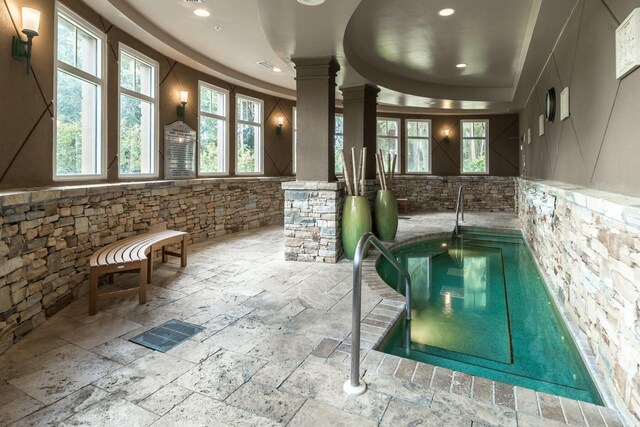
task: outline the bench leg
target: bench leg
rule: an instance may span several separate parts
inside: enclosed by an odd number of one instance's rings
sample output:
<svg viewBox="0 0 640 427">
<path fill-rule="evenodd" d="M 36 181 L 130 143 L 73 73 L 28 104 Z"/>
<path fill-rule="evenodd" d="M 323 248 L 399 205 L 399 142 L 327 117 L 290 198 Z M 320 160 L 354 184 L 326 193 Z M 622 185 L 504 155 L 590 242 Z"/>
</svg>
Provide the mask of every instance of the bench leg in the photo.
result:
<svg viewBox="0 0 640 427">
<path fill-rule="evenodd" d="M 166 253 L 166 247 L 164 246 L 162 246 L 162 263 L 166 263 L 168 261 L 168 257 Z"/>
<path fill-rule="evenodd" d="M 114 274 L 112 273 L 108 273 L 106 276 L 106 283 L 109 284 L 113 284 L 114 282 Z"/>
<path fill-rule="evenodd" d="M 141 261 L 140 269 L 139 286 L 139 304 L 145 304 L 147 295 L 147 271 L 149 263 L 148 261 Z"/>
<path fill-rule="evenodd" d="M 152 246 L 148 257 L 147 268 L 147 283 L 151 283 L 153 266 L 153 263 L 154 251 Z"/>
<path fill-rule="evenodd" d="M 92 316 L 97 313 L 98 293 L 98 273 L 97 269 L 90 268 L 90 279 L 89 302 L 89 315 Z"/>
<path fill-rule="evenodd" d="M 184 235 L 182 240 L 181 247 L 181 267 L 186 267 L 187 265 L 187 235 Z"/>
</svg>

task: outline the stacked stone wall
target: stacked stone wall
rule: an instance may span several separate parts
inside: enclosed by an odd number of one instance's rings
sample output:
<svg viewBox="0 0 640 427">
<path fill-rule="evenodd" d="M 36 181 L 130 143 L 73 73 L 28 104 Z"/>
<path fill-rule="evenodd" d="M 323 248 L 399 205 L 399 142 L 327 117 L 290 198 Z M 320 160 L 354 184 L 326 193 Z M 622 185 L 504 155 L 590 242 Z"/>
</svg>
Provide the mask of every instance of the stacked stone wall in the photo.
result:
<svg viewBox="0 0 640 427">
<path fill-rule="evenodd" d="M 234 178 L 230 179 L 207 179 L 98 185 L 0 193 L 0 354 L 21 337 L 77 297 L 88 281 L 88 260 L 97 248 L 128 236 L 144 232 L 151 225 L 165 221 L 168 228 L 189 232 L 191 243 L 235 232 L 283 222 L 283 178 Z"/>
<path fill-rule="evenodd" d="M 640 424 L 640 199 L 556 183 L 519 179 L 518 201 L 519 215 L 525 235 L 552 290 L 574 323 L 585 336 L 596 357 L 598 365 L 621 407 L 628 409 L 629 417 Z"/>
<path fill-rule="evenodd" d="M 403 175 L 395 177 L 392 188 L 396 193 L 397 197 L 408 199 L 409 209 L 413 211 L 438 211 L 455 210 L 456 206 L 458 190 L 461 185 L 465 185 L 465 209 L 470 211 L 509 212 L 515 212 L 516 186 L 516 177 L 486 176 L 433 176 Z"/>
</svg>

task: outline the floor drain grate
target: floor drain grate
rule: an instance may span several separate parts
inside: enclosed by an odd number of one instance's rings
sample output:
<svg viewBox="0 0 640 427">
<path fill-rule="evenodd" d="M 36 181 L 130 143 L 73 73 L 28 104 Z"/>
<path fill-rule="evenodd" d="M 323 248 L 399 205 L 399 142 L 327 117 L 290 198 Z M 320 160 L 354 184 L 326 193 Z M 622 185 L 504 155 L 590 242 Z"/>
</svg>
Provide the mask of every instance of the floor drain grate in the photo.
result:
<svg viewBox="0 0 640 427">
<path fill-rule="evenodd" d="M 167 352 L 181 343 L 205 329 L 204 327 L 173 319 L 161 325 L 147 331 L 130 339 L 130 341 L 151 349 L 162 352 Z"/>
</svg>

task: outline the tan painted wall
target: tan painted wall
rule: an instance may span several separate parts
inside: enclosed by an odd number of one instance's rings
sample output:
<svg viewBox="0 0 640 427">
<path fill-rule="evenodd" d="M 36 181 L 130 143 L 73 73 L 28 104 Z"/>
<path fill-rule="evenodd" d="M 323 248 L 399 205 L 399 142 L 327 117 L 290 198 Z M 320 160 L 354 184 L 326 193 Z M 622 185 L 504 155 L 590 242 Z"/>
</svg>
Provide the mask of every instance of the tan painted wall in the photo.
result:
<svg viewBox="0 0 640 427">
<path fill-rule="evenodd" d="M 53 94 L 54 0 L 6 0 L 0 4 L 0 52 L 5 53 L 0 63 L 0 133 L 0 188 L 16 188 L 52 185 L 53 127 Z M 118 133 L 118 70 L 117 58 L 119 41 L 156 60 L 160 65 L 160 152 L 163 152 L 163 126 L 177 120 L 175 107 L 179 104 L 178 91 L 185 88 L 190 94 L 185 123 L 197 130 L 197 93 L 198 79 L 230 90 L 230 119 L 229 123 L 230 159 L 234 159 L 235 123 L 235 94 L 244 94 L 264 100 L 265 118 L 264 122 L 265 152 L 264 168 L 266 176 L 291 175 L 292 130 L 291 126 L 293 101 L 273 97 L 230 84 L 181 64 L 159 53 L 112 25 L 79 0 L 64 0 L 65 4 L 107 34 L 108 100 L 108 148 L 107 161 L 109 182 L 118 182 L 116 161 Z M 21 25 L 21 6 L 35 7 L 41 11 L 40 35 L 34 39 L 33 54 L 33 74 L 25 75 L 25 65 L 11 58 L 11 36 L 18 34 L 16 27 Z M 286 118 L 281 135 L 276 135 L 275 128 L 279 114 Z M 160 155 L 160 179 L 164 167 Z M 233 160 L 229 164 L 233 175 Z"/>
<path fill-rule="evenodd" d="M 432 127 L 432 175 L 447 176 L 453 176 L 460 175 L 460 120 L 489 119 L 489 138 L 490 142 L 489 165 L 489 175 L 496 176 L 518 176 L 518 114 L 460 116 L 450 115 L 430 115 L 396 114 L 378 112 L 378 117 L 398 118 L 402 119 L 400 125 L 401 152 L 403 157 L 401 165 L 401 173 L 406 173 L 406 161 L 405 120 L 410 119 L 430 119 Z M 449 142 L 444 141 L 444 129 L 450 129 Z"/>
<path fill-rule="evenodd" d="M 640 169 L 638 165 L 638 150 L 640 130 L 640 69 L 621 80 L 615 78 L 615 30 L 635 7 L 640 7 L 640 0 L 579 0 L 553 52 L 520 117 L 520 135 L 525 134 L 531 128 L 533 142 L 525 144 L 523 154 L 526 165 L 521 174 L 525 177 L 548 179 L 630 195 L 640 195 Z M 558 110 L 554 123 L 545 122 L 545 136 L 538 136 L 538 116 L 544 112 L 546 91 L 554 86 L 559 101 L 560 92 L 566 86 L 570 86 L 570 117 L 561 122 Z"/>
</svg>

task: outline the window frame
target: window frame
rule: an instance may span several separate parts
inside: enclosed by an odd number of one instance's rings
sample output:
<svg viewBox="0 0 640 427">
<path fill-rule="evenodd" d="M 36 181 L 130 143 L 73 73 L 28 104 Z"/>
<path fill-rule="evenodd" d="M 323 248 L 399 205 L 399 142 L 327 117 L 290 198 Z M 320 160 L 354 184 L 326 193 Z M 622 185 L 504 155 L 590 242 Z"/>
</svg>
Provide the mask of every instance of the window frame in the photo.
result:
<svg viewBox="0 0 640 427">
<path fill-rule="evenodd" d="M 404 133 L 405 137 L 405 148 L 406 153 L 405 164 L 405 173 L 413 175 L 433 175 L 432 168 L 432 140 L 433 128 L 431 119 L 405 119 Z M 417 139 L 422 140 L 426 137 L 417 137 L 409 136 L 408 127 L 409 122 L 429 122 L 429 134 L 427 138 L 428 142 L 428 171 L 423 172 L 415 171 L 408 171 L 409 159 L 409 141 L 412 139 Z"/>
<path fill-rule="evenodd" d="M 52 154 L 53 160 L 52 181 L 78 181 L 102 179 L 107 179 L 107 100 L 108 75 L 107 70 L 107 37 L 105 33 L 60 2 L 56 1 L 54 7 L 54 21 L 53 70 L 53 88 L 54 112 L 53 121 L 54 125 Z M 99 130 L 96 152 L 101 154 L 98 164 L 100 172 L 96 174 L 57 175 L 57 130 L 56 126 L 58 107 L 57 103 L 58 89 L 58 69 L 79 79 L 84 80 L 99 86 L 100 101 L 97 106 L 101 109 L 98 114 L 100 131 Z M 98 40 L 100 44 L 96 55 L 100 62 L 98 68 L 100 75 L 99 79 L 89 73 L 63 62 L 58 59 L 58 27 L 60 15 Z"/>
<path fill-rule="evenodd" d="M 264 130 L 265 111 L 264 110 L 264 101 L 261 99 L 242 94 L 236 94 L 235 105 L 235 130 L 234 153 L 234 171 L 236 176 L 253 176 L 264 175 L 264 161 L 265 153 Z M 260 170 L 253 172 L 238 172 L 238 153 L 237 149 L 238 135 L 238 124 L 242 124 L 254 126 L 259 126 L 260 132 L 260 151 L 256 150 L 257 155 L 259 155 L 259 160 Z M 260 120 L 255 122 L 251 122 L 238 119 L 237 108 L 239 99 L 243 99 L 259 103 L 260 107 Z"/>
<path fill-rule="evenodd" d="M 489 175 L 490 171 L 489 155 L 490 151 L 490 146 L 489 119 L 460 119 L 460 125 L 459 129 L 460 133 L 460 175 Z M 464 139 L 482 140 L 486 141 L 485 157 L 486 157 L 485 163 L 486 167 L 484 172 L 464 172 Z M 485 122 L 486 134 L 484 137 L 473 137 L 465 138 L 463 134 L 463 123 L 476 123 L 479 122 Z"/>
<path fill-rule="evenodd" d="M 229 153 L 230 149 L 229 144 L 229 108 L 230 104 L 229 99 L 230 94 L 228 90 L 201 80 L 198 80 L 198 123 L 197 138 L 198 142 L 197 161 L 197 176 L 202 176 L 206 177 L 215 176 L 228 176 L 230 173 L 230 159 Z M 201 172 L 201 167 L 200 146 L 201 142 L 200 133 L 200 115 L 220 120 L 224 120 L 225 124 L 225 139 L 224 144 L 225 162 L 224 166 L 226 171 L 220 172 Z M 201 108 L 201 87 L 217 92 L 222 93 L 225 97 L 225 116 L 204 112 Z"/>
<path fill-rule="evenodd" d="M 334 154 L 336 151 L 336 139 L 338 135 L 342 135 L 343 150 L 344 152 L 344 113 L 335 113 L 334 116 L 334 135 L 333 146 Z M 335 126 L 338 117 L 342 117 L 342 124 L 343 132 L 339 133 L 336 131 L 337 127 Z M 340 171 L 335 170 L 336 159 L 335 157 L 334 159 L 334 172 L 337 177 L 342 177 L 343 175 L 343 170 L 338 170 Z M 347 165 L 343 166 L 347 167 Z"/>
<path fill-rule="evenodd" d="M 397 154 L 397 168 L 393 173 L 397 175 L 401 174 L 402 170 L 402 164 L 403 160 L 402 157 L 403 153 L 401 141 L 402 123 L 402 119 L 395 117 L 387 117 L 377 116 L 376 119 L 376 152 L 378 152 L 377 142 L 378 138 L 384 138 L 391 139 L 395 138 L 397 142 L 398 153 Z M 385 121 L 393 121 L 397 122 L 398 133 L 397 137 L 392 137 L 385 135 L 381 135 L 377 134 L 378 122 L 382 120 Z"/>
<path fill-rule="evenodd" d="M 118 162 L 117 169 L 119 178 L 136 179 L 156 178 L 160 176 L 159 165 L 159 136 L 160 132 L 159 119 L 159 63 L 151 58 L 132 48 L 121 42 L 118 42 L 118 84 L 117 111 L 118 134 L 117 141 Z M 150 103 L 154 106 L 152 132 L 153 130 L 153 146 L 152 151 L 154 155 L 153 159 L 153 173 L 121 173 L 120 166 L 121 155 L 120 148 L 120 128 L 121 98 L 122 94 Z M 123 51 L 128 55 L 139 61 L 151 66 L 153 73 L 153 96 L 149 96 L 121 87 L 121 64 Z"/>
</svg>

